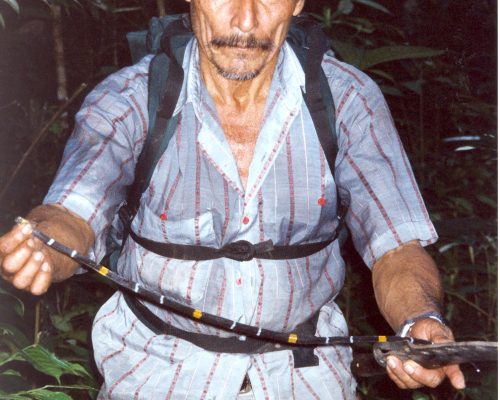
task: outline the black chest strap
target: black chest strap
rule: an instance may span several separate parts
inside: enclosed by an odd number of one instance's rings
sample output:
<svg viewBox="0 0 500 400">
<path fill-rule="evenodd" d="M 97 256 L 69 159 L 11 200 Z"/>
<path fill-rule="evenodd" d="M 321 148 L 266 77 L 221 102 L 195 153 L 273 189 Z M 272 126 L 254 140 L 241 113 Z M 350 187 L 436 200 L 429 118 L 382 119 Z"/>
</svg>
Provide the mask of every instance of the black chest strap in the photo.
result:
<svg viewBox="0 0 500 400">
<path fill-rule="evenodd" d="M 198 245 L 187 245 L 164 242 L 158 242 L 139 236 L 130 227 L 128 233 L 134 241 L 147 250 L 162 256 L 170 258 L 184 260 L 201 261 L 222 258 L 229 258 L 238 261 L 248 261 L 254 258 L 265 259 L 273 259 L 277 260 L 303 258 L 314 254 L 322 250 L 338 238 L 343 228 L 347 206 L 341 204 L 338 208 L 340 213 L 337 217 L 337 225 L 333 233 L 331 238 L 325 241 L 303 244 L 280 246 L 275 246 L 271 240 L 264 241 L 256 244 L 243 240 L 230 243 L 220 248 L 216 248 Z"/>
</svg>

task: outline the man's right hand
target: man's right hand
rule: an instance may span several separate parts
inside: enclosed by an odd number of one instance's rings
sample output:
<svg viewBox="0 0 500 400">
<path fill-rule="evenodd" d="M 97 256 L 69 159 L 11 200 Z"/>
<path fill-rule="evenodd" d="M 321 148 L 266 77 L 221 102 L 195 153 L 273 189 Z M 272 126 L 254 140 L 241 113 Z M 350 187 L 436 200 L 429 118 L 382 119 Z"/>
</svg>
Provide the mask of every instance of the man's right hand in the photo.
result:
<svg viewBox="0 0 500 400">
<path fill-rule="evenodd" d="M 31 226 L 27 224 L 25 225 L 16 225 L 6 234 L 0 238 L 0 275 L 18 289 L 30 291 L 33 295 L 41 295 L 47 291 L 53 279 L 53 262 L 49 254 L 43 249 L 44 245 L 37 239 L 31 236 Z"/>
<path fill-rule="evenodd" d="M 31 235 L 31 225 L 15 225 L 11 230 L 0 238 L 0 276 L 14 286 L 19 289 L 28 291 L 35 295 L 40 295 L 46 292 L 52 282 L 62 281 L 73 275 L 79 267 L 77 263 L 68 257 L 59 253 L 45 245 L 38 239 Z M 37 228 L 51 237 L 84 254 L 87 253 L 94 240 L 94 234 L 88 223 L 77 215 L 58 205 L 42 205 L 32 210 L 27 216 L 28 220 L 37 221 Z"/>
</svg>

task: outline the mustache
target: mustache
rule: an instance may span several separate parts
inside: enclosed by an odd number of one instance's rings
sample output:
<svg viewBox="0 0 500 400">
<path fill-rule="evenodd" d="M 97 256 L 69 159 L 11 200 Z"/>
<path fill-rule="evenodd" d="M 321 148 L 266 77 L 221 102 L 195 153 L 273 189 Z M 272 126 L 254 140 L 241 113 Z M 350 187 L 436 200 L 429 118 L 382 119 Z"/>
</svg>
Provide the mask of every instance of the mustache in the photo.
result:
<svg viewBox="0 0 500 400">
<path fill-rule="evenodd" d="M 258 39 L 252 34 L 244 37 L 240 35 L 235 34 L 227 37 L 217 37 L 211 40 L 211 45 L 217 48 L 228 47 L 242 48 L 253 49 L 258 49 L 266 51 L 270 50 L 274 47 L 274 43 L 269 39 Z"/>
</svg>

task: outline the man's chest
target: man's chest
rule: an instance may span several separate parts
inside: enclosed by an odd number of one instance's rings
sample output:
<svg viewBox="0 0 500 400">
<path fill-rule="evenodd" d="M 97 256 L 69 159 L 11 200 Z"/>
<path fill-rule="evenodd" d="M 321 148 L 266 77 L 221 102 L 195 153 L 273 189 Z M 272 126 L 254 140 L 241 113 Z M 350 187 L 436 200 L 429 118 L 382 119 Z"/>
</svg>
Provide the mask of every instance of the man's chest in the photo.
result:
<svg viewBox="0 0 500 400">
<path fill-rule="evenodd" d="M 308 115 L 299 114 L 279 122 L 267 120 L 255 141 L 253 155 L 248 150 L 244 141 L 238 140 L 242 136 L 232 135 L 233 143 L 225 136 L 221 126 L 207 118 L 201 121 L 192 114 L 183 113 L 173 139 L 157 165 L 143 203 L 147 204 L 145 217 L 156 225 L 166 240 L 216 245 L 244 238 L 253 242 L 271 239 L 277 244 L 298 240 L 317 240 L 335 222 L 336 196 L 334 183 L 326 159 Z M 242 185 L 240 172 L 244 167 L 248 172 L 246 187 Z M 245 133 L 236 129 L 235 134 Z"/>
</svg>

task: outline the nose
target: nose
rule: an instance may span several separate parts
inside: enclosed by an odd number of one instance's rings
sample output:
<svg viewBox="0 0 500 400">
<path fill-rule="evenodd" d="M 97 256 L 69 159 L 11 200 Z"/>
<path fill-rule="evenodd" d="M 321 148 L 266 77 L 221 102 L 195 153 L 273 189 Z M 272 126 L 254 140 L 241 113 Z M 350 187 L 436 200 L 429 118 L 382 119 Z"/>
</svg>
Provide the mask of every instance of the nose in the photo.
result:
<svg viewBox="0 0 500 400">
<path fill-rule="evenodd" d="M 232 25 L 243 33 L 248 33 L 255 29 L 257 25 L 257 11 L 256 7 L 255 0 L 241 0 L 239 1 L 235 1 L 235 5 L 233 17 L 232 21 Z"/>
</svg>

